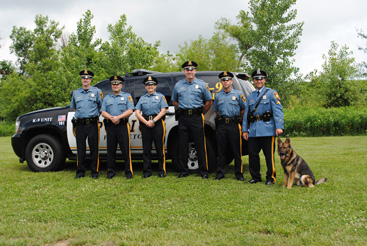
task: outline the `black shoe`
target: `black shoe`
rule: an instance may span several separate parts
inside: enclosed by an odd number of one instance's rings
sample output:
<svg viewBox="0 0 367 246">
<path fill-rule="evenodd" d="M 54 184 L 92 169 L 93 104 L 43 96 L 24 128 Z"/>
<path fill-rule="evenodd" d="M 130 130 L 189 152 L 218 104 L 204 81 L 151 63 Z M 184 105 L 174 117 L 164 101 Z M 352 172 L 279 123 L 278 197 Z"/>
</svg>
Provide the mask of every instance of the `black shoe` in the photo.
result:
<svg viewBox="0 0 367 246">
<path fill-rule="evenodd" d="M 208 174 L 204 174 L 203 176 L 202 174 L 202 179 L 208 179 L 209 177 L 209 175 Z"/>
<path fill-rule="evenodd" d="M 240 181 L 244 181 L 245 180 L 244 177 L 237 177 L 237 180 Z"/>
<path fill-rule="evenodd" d="M 131 175 L 126 175 L 126 179 L 128 179 L 128 180 L 133 178 L 133 176 Z"/>
<path fill-rule="evenodd" d="M 261 180 L 258 180 L 252 179 L 249 181 L 250 184 L 254 184 L 258 182 L 261 182 Z"/>
<path fill-rule="evenodd" d="M 188 176 L 188 174 L 181 174 L 177 177 L 179 178 L 183 178 Z"/>
<path fill-rule="evenodd" d="M 107 175 L 107 179 L 112 179 L 115 175 L 115 173 L 113 172 L 108 172 Z"/>
<path fill-rule="evenodd" d="M 77 174 L 76 175 L 76 179 L 79 179 L 85 177 L 85 174 L 83 173 L 79 173 Z"/>
<path fill-rule="evenodd" d="M 151 176 L 151 174 L 150 174 L 144 174 L 144 176 L 142 177 L 147 178 Z"/>
<path fill-rule="evenodd" d="M 158 174 L 159 179 L 160 178 L 164 178 L 166 176 L 163 174 Z"/>
<path fill-rule="evenodd" d="M 264 184 L 267 185 L 274 185 L 274 182 L 270 180 L 269 180 Z"/>
</svg>

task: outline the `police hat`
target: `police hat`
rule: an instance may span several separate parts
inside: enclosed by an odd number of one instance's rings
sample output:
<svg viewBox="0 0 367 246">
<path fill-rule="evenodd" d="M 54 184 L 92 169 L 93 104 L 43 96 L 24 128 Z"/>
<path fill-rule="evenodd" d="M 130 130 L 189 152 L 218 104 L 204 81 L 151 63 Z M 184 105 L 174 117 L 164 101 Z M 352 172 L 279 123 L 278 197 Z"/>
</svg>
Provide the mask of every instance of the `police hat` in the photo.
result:
<svg viewBox="0 0 367 246">
<path fill-rule="evenodd" d="M 115 76 L 110 77 L 109 80 L 110 80 L 112 84 L 122 84 L 123 81 L 124 83 L 124 79 L 122 77 L 114 75 Z"/>
<path fill-rule="evenodd" d="M 220 73 L 218 77 L 222 80 L 231 80 L 234 76 L 231 72 L 223 71 L 225 72 Z"/>
<path fill-rule="evenodd" d="M 157 85 L 158 83 L 158 81 L 155 77 L 149 76 L 145 78 L 143 82 L 145 85 Z"/>
<path fill-rule="evenodd" d="M 78 74 L 82 76 L 93 77 L 94 75 L 94 73 L 90 71 L 85 69 L 86 70 L 83 70 Z"/>
<path fill-rule="evenodd" d="M 266 72 L 259 69 L 255 70 L 252 74 L 252 77 L 255 79 L 260 79 L 258 80 L 265 78 L 266 78 L 267 75 Z"/>
<path fill-rule="evenodd" d="M 182 69 L 183 68 L 187 70 L 191 70 L 196 69 L 197 65 L 197 63 L 193 61 L 190 61 L 190 60 L 186 62 L 182 65 Z"/>
</svg>

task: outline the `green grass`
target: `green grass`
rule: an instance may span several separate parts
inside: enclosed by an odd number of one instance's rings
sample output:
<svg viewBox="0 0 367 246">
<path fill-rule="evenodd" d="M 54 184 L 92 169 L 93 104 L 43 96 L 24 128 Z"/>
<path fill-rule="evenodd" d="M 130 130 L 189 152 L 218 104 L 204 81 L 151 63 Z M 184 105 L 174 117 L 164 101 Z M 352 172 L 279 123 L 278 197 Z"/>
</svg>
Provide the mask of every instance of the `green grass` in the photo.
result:
<svg viewBox="0 0 367 246">
<path fill-rule="evenodd" d="M 0 245 L 54 245 L 60 241 L 65 245 L 266 245 L 364 245 L 367 240 L 367 199 L 366 195 L 367 179 L 366 150 L 367 136 L 348 137 L 292 138 L 292 146 L 310 165 L 317 179 L 325 176 L 329 181 L 312 189 L 293 186 L 291 190 L 282 188 L 283 175 L 278 155 L 276 159 L 277 183 L 269 188 L 262 183 L 251 185 L 247 182 L 250 178 L 248 171 L 248 158 L 244 156 L 246 183 L 234 179 L 233 163 L 229 168 L 225 180 L 215 181 L 213 173 L 208 180 L 203 180 L 195 174 L 183 179 L 177 179 L 177 174 L 170 169 L 165 179 L 157 178 L 157 168 L 152 178 L 142 179 L 142 163 L 134 163 L 135 177 L 131 180 L 126 180 L 121 169 L 113 180 L 106 179 L 106 166 L 102 165 L 101 176 L 97 181 L 89 177 L 90 171 L 84 179 L 75 179 L 75 163 L 69 161 L 67 168 L 61 172 L 38 173 L 31 172 L 25 163 L 20 165 L 10 145 L 10 137 L 0 137 L 0 206 L 1 210 L 0 223 Z M 265 173 L 264 159 L 262 159 L 262 175 Z"/>
</svg>

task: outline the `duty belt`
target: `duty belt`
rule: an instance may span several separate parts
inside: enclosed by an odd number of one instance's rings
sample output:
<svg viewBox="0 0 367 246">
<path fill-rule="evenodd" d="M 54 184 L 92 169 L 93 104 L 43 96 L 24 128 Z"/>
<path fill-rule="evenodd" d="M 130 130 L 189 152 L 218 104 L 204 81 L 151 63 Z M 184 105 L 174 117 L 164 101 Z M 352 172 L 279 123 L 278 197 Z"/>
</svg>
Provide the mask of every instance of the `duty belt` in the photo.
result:
<svg viewBox="0 0 367 246">
<path fill-rule="evenodd" d="M 260 121 L 261 120 L 266 121 L 270 121 L 270 119 L 273 115 L 274 114 L 270 113 L 267 115 L 266 116 L 257 114 L 253 116 L 250 116 L 250 122 Z"/>
<path fill-rule="evenodd" d="M 98 122 L 98 117 L 94 117 L 90 118 L 73 118 L 72 121 L 73 125 L 84 125 L 93 124 Z"/>
<path fill-rule="evenodd" d="M 145 116 L 144 114 L 144 117 L 143 115 L 144 119 L 150 121 L 148 120 L 152 120 L 158 115 L 153 115 Z"/>
<path fill-rule="evenodd" d="M 181 111 L 183 115 L 198 115 L 202 114 L 203 111 L 202 108 L 196 108 L 194 109 L 182 109 L 182 111 Z"/>
<path fill-rule="evenodd" d="M 235 122 L 237 123 L 237 119 L 235 118 L 226 118 L 222 117 L 218 119 L 218 123 L 221 124 L 227 124 Z"/>
</svg>

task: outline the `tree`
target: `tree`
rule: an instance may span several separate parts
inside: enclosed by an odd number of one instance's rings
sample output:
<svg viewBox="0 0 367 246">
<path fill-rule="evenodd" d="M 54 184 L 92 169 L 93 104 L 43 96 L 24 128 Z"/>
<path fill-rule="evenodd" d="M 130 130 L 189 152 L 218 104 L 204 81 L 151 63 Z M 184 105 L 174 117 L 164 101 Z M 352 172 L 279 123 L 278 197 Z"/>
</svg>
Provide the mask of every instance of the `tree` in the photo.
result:
<svg viewBox="0 0 367 246">
<path fill-rule="evenodd" d="M 240 69 L 239 64 L 238 50 L 235 44 L 230 44 L 229 40 L 225 37 L 224 33 L 218 31 L 213 35 L 211 39 L 207 40 L 202 36 L 200 35 L 198 39 L 190 42 L 191 43 L 185 42 L 183 46 L 180 46 L 180 50 L 177 54 L 177 66 L 180 68 L 183 63 L 188 60 L 192 60 L 198 63 L 198 70 L 205 71 L 224 71 L 222 70 L 231 71 L 237 71 Z"/>
<path fill-rule="evenodd" d="M 110 35 L 109 38 L 109 42 L 103 43 L 100 50 L 101 52 L 100 60 L 98 62 L 99 67 L 103 70 L 104 74 L 110 76 L 114 74 L 122 75 L 135 69 L 148 69 L 152 67 L 155 60 L 159 55 L 158 48 L 160 44 L 159 42 L 152 44 L 145 42 L 142 38 L 137 36 L 132 30 L 132 26 L 127 26 L 127 19 L 125 15 L 122 15 L 115 25 L 109 24 L 107 28 Z"/>
<path fill-rule="evenodd" d="M 34 34 L 32 31 L 28 30 L 24 27 L 19 27 L 14 26 L 12 32 L 10 36 L 13 42 L 10 47 L 11 54 L 12 53 L 14 53 L 17 57 L 17 62 L 20 66 L 20 73 L 23 74 L 25 73 L 26 67 L 29 61 L 29 55 L 28 53 L 32 46 L 35 38 Z"/>
<path fill-rule="evenodd" d="M 322 70 L 319 74 L 315 71 L 309 75 L 309 77 L 314 85 L 320 88 L 320 92 L 324 97 L 323 107 L 337 107 L 350 106 L 356 98 L 356 92 L 348 83 L 349 80 L 354 79 L 358 72 L 357 65 L 355 62 L 355 58 L 349 57 L 354 53 L 346 46 L 342 46 L 340 49 L 338 44 L 334 42 L 331 42 L 331 46 L 328 55 L 323 55 L 324 62 L 322 66 Z"/>
<path fill-rule="evenodd" d="M 238 25 L 233 25 L 226 19 L 222 19 L 217 22 L 217 27 L 223 30 L 236 40 L 241 53 L 241 60 L 245 70 L 250 71 L 260 68 L 268 73 L 267 82 L 271 86 L 281 91 L 281 84 L 285 81 L 290 80 L 291 76 L 297 76 L 298 68 L 291 66 L 295 61 L 291 59 L 294 55 L 300 41 L 299 37 L 302 33 L 303 22 L 294 23 L 298 11 L 290 8 L 296 4 L 296 0 L 250 0 L 249 3 L 250 12 L 242 10 L 238 16 Z"/>
</svg>

